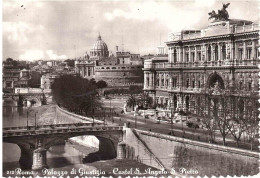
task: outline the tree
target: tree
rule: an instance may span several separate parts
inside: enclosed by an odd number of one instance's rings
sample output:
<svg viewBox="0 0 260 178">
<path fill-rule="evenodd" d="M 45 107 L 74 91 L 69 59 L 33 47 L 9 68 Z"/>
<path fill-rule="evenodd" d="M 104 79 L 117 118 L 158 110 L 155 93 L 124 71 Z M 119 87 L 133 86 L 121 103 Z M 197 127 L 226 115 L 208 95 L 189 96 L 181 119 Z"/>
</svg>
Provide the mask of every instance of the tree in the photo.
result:
<svg viewBox="0 0 260 178">
<path fill-rule="evenodd" d="M 69 67 L 75 67 L 75 60 L 69 59 L 68 59 L 63 62 L 66 62 Z"/>
<path fill-rule="evenodd" d="M 92 86 L 96 86 L 97 83 L 96 82 L 94 78 L 91 78 L 93 79 L 89 79 L 91 80 L 89 81 Z"/>
<path fill-rule="evenodd" d="M 230 98 L 228 93 L 220 91 L 223 93 L 219 93 L 213 100 L 214 100 L 213 113 L 213 117 L 215 120 L 218 128 L 222 137 L 223 145 L 226 145 L 226 137 L 229 133 L 229 122 L 231 118 L 230 102 Z"/>
<path fill-rule="evenodd" d="M 128 107 L 132 107 L 134 111 L 134 107 L 138 104 L 138 98 L 136 97 L 132 94 L 130 94 L 126 102 Z"/>
<path fill-rule="evenodd" d="M 141 86 L 131 85 L 129 88 L 129 93 L 134 94 L 141 94 L 143 91 L 143 87 Z"/>
<path fill-rule="evenodd" d="M 243 92 L 245 91 L 241 91 L 238 96 L 236 102 L 236 112 L 234 119 L 235 123 L 234 124 L 230 123 L 230 130 L 232 135 L 237 142 L 237 146 L 239 146 L 239 142 L 243 132 L 245 132 L 249 138 L 250 144 L 250 148 L 252 151 L 254 142 L 258 132 L 258 121 L 259 121 L 258 117 L 259 113 L 258 109 L 259 107 L 258 98 L 258 94 L 257 92 L 249 91 Z"/>
<path fill-rule="evenodd" d="M 209 108 L 211 108 L 210 104 L 208 97 L 204 96 L 206 97 L 202 97 L 198 98 L 198 104 L 199 102 L 198 109 L 198 115 L 203 118 L 201 120 L 202 122 L 204 127 L 207 129 L 210 140 L 210 142 L 214 143 L 215 141 L 215 137 L 216 123 L 214 119 L 210 116 Z"/>
<path fill-rule="evenodd" d="M 81 114 L 86 113 L 84 114 L 89 114 L 94 108 L 101 107 L 101 102 L 100 104 L 98 97 L 95 95 L 97 94 L 96 90 L 96 86 L 91 82 L 78 76 L 66 75 L 64 75 L 59 78 L 55 80 L 52 86 L 54 100 L 60 105 L 64 107 L 70 111 L 75 112 Z"/>
<path fill-rule="evenodd" d="M 101 88 L 106 88 L 108 86 L 106 82 L 102 80 L 101 80 L 96 83 L 97 87 L 98 88 L 103 89 Z"/>
</svg>

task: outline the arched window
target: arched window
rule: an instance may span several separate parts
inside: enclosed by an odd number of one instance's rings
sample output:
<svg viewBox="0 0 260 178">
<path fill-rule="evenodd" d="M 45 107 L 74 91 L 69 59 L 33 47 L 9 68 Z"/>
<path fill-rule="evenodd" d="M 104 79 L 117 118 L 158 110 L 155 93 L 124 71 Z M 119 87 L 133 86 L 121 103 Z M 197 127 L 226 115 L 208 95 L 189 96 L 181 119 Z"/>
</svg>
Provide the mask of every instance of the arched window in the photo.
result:
<svg viewBox="0 0 260 178">
<path fill-rule="evenodd" d="M 239 83 L 239 90 L 242 90 L 243 88 L 243 82 L 241 80 Z"/>
<path fill-rule="evenodd" d="M 189 96 L 187 96 L 186 99 L 186 110 L 189 111 Z"/>
<path fill-rule="evenodd" d="M 148 78 L 147 76 L 146 81 L 147 86 L 149 86 L 149 76 Z"/>
<path fill-rule="evenodd" d="M 241 98 L 241 100 L 239 100 L 238 105 L 238 111 L 239 117 L 243 117 L 244 107 L 244 102 Z"/>
<path fill-rule="evenodd" d="M 225 61 L 226 57 L 226 47 L 225 43 L 222 47 L 222 57 Z"/>
<path fill-rule="evenodd" d="M 251 91 L 252 87 L 252 83 L 250 82 L 248 82 L 248 90 Z"/>
<path fill-rule="evenodd" d="M 190 87 L 189 86 L 189 80 L 187 80 L 186 83 L 186 88 Z"/>
<path fill-rule="evenodd" d="M 209 46 L 208 49 L 207 54 L 208 52 L 208 61 L 211 61 L 211 46 Z"/>
<path fill-rule="evenodd" d="M 161 81 L 161 86 L 164 86 L 164 78 L 162 78 Z"/>
</svg>

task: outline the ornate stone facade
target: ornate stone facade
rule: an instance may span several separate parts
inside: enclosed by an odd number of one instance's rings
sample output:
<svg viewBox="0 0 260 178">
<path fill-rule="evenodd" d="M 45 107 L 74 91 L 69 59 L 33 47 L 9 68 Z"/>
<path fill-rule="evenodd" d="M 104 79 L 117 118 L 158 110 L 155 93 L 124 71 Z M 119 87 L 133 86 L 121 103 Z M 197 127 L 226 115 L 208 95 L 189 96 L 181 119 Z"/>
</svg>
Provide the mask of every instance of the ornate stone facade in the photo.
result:
<svg viewBox="0 0 260 178">
<path fill-rule="evenodd" d="M 259 46 L 259 29 L 258 25 L 248 21 L 240 20 L 227 20 L 225 21 L 215 21 L 210 23 L 206 29 L 200 30 L 187 30 L 176 33 L 169 34 L 168 42 L 166 42 L 168 49 L 168 60 L 159 61 L 157 60 L 146 60 L 144 64 L 144 91 L 150 94 L 153 98 L 156 104 L 165 109 L 173 109 L 176 111 L 182 111 L 194 113 L 198 112 L 199 105 L 199 101 L 203 96 L 212 94 L 212 90 L 217 87 L 224 91 L 228 91 L 230 96 L 236 97 L 242 93 L 253 93 L 258 91 L 258 76 L 259 54 L 258 50 Z"/>
</svg>

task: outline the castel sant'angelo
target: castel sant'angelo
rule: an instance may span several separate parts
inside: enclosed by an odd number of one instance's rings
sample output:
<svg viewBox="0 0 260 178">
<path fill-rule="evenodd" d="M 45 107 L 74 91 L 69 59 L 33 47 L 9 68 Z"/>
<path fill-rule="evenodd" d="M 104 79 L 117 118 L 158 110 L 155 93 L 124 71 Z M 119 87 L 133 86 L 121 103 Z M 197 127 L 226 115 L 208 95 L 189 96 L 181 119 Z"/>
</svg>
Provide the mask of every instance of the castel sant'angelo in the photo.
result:
<svg viewBox="0 0 260 178">
<path fill-rule="evenodd" d="M 85 78 L 89 79 L 94 78 L 96 81 L 103 80 L 107 82 L 109 86 L 123 86 L 138 85 L 142 85 L 143 81 L 143 73 L 142 69 L 143 65 L 143 61 L 141 59 L 139 54 L 132 54 L 129 52 L 119 51 L 116 45 L 116 53 L 115 55 L 109 52 L 107 45 L 102 39 L 100 35 L 99 35 L 96 42 L 93 45 L 90 51 L 90 56 L 86 52 L 83 57 L 79 59 L 75 62 L 76 73 Z"/>
</svg>

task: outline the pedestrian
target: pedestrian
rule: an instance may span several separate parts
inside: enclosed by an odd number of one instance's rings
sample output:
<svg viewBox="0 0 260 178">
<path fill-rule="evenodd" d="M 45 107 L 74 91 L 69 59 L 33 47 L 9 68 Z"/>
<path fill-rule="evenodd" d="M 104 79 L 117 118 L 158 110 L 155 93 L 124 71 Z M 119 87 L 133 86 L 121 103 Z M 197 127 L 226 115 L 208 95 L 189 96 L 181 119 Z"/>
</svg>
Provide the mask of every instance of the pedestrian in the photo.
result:
<svg viewBox="0 0 260 178">
<path fill-rule="evenodd" d="M 128 122 L 127 125 L 128 128 L 130 128 L 130 122 Z"/>
</svg>

